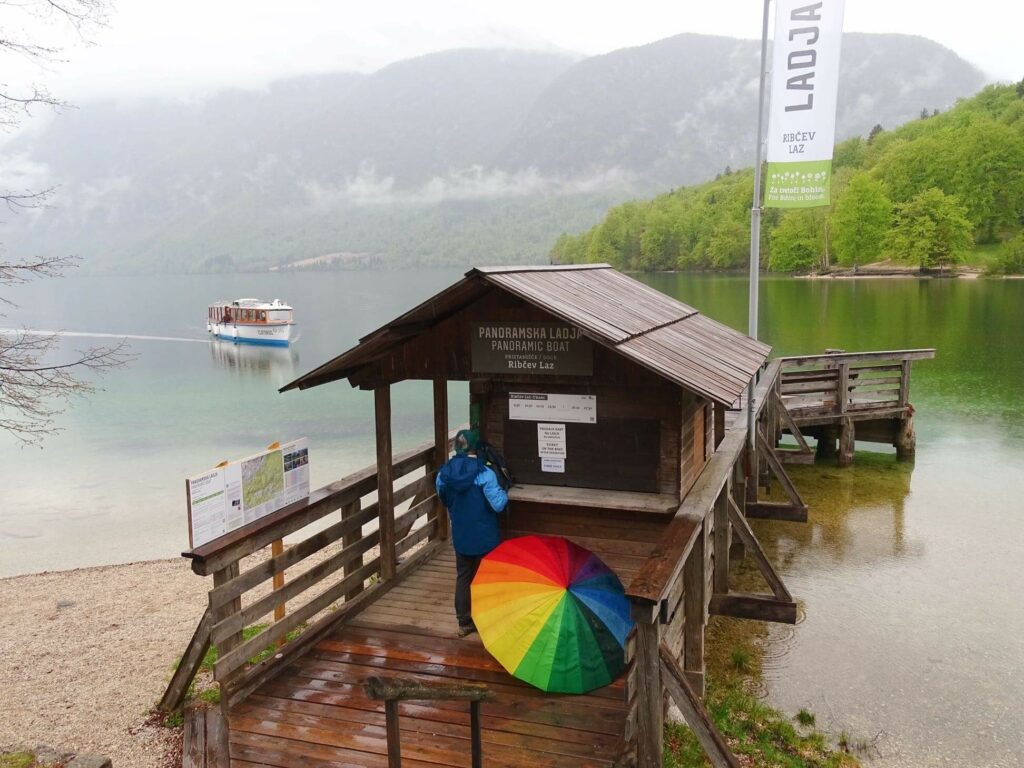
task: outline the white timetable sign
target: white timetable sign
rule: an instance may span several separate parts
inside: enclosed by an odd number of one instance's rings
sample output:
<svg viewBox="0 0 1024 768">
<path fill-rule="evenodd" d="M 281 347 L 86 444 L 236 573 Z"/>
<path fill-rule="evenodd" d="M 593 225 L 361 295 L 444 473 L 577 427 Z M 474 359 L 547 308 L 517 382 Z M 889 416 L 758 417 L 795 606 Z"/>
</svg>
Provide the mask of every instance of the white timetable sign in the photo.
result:
<svg viewBox="0 0 1024 768">
<path fill-rule="evenodd" d="M 596 423 L 596 395 L 524 393 L 513 393 L 509 393 L 509 418 L 513 420 L 540 421 L 547 422 Z"/>
</svg>

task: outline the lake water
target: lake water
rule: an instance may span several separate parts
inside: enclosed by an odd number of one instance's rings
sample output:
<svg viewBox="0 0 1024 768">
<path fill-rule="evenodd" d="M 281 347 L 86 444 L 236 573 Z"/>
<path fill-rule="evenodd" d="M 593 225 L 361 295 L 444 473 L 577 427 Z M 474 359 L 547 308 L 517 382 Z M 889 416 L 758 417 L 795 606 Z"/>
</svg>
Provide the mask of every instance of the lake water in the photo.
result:
<svg viewBox="0 0 1024 768">
<path fill-rule="evenodd" d="M 829 347 L 857 350 L 937 347 L 937 359 L 915 364 L 910 399 L 917 409 L 917 462 L 902 465 L 883 447 L 858 455 L 855 467 L 841 470 L 830 464 L 794 468 L 793 475 L 811 508 L 809 524 L 759 523 L 758 533 L 802 607 L 803 621 L 795 627 L 771 626 L 765 640 L 764 689 L 772 702 L 790 712 L 807 706 L 830 731 L 875 743 L 869 763 L 888 766 L 1019 766 L 1024 719 L 1024 602 L 1017 593 L 1024 547 L 1020 518 L 1024 512 L 1024 281 L 910 280 L 813 281 L 771 278 L 763 281 L 760 328 L 779 354 L 814 353 Z M 58 421 L 65 430 L 38 448 L 23 448 L 1 435 L 0 575 L 172 556 L 187 547 L 183 479 L 227 458 L 251 454 L 275 440 L 309 436 L 314 487 L 371 463 L 373 447 L 372 396 L 341 383 L 280 395 L 277 388 L 355 343 L 357 339 L 455 280 L 460 271 L 407 271 L 392 273 L 323 273 L 231 276 L 77 277 L 18 286 L 4 295 L 18 303 L 1 324 L 81 333 L 133 335 L 131 343 L 137 359 L 101 382 L 104 390 L 72 406 Z M 248 348 L 205 340 L 205 306 L 215 298 L 244 296 L 285 299 L 297 307 L 298 341 L 288 350 Z M 734 277 L 655 275 L 644 280 L 736 328 L 746 327 L 746 280 Z M 396 449 L 412 446 L 432 435 L 429 385 L 405 383 L 393 397 Z M 73 348 L 103 341 L 70 335 L 64 342 Z M 465 394 L 465 384 L 452 384 L 452 395 Z"/>
</svg>

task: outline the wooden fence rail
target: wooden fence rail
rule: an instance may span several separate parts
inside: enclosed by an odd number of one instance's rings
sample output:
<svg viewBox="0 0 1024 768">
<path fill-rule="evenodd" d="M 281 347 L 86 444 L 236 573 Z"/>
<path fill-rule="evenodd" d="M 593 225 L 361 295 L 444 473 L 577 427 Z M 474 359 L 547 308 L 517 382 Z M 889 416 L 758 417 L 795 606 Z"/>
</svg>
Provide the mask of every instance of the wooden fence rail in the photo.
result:
<svg viewBox="0 0 1024 768">
<path fill-rule="evenodd" d="M 896 415 L 908 406 L 911 363 L 916 360 L 930 359 L 935 356 L 934 348 L 856 353 L 838 353 L 780 358 L 782 365 L 779 393 L 793 420 L 800 425 L 832 423 L 837 417 L 849 416 L 853 418 L 875 416 L 880 412 Z"/>
<path fill-rule="evenodd" d="M 308 498 L 188 553 L 195 573 L 214 576 L 214 584 L 208 595 L 208 607 L 159 705 L 167 711 L 179 708 L 211 642 L 218 650 L 213 677 L 221 686 L 221 702 L 226 710 L 284 667 L 282 662 L 302 652 L 339 621 L 361 609 L 435 552 L 448 530 L 434 490 L 435 467 L 440 452 L 432 442 L 395 455 L 387 469 L 390 519 L 382 521 L 379 500 L 381 483 L 376 464 L 313 492 Z M 340 511 L 340 520 L 282 548 L 281 552 L 241 570 L 243 558 Z M 288 611 L 246 638 L 245 631 L 285 604 Z M 381 552 L 381 532 L 385 527 L 393 532 L 392 545 Z M 289 568 L 304 567 L 304 571 L 288 581 L 281 578 Z M 381 567 L 385 559 L 395 565 L 388 576 Z M 277 644 L 269 659 L 253 660 Z M 266 582 L 274 581 L 276 589 L 266 590 Z M 320 556 L 319 562 L 309 566 L 312 557 Z"/>
</svg>

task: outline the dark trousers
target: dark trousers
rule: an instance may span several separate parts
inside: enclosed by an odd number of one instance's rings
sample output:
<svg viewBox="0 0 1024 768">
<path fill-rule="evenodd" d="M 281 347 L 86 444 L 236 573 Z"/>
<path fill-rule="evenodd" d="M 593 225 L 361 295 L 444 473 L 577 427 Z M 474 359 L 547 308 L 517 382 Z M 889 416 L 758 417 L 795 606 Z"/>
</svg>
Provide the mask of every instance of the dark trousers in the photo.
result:
<svg viewBox="0 0 1024 768">
<path fill-rule="evenodd" d="M 456 552 L 456 581 L 454 601 L 455 611 L 460 626 L 467 626 L 473 623 L 471 613 L 471 583 L 476 573 L 483 555 L 463 555 Z"/>
</svg>

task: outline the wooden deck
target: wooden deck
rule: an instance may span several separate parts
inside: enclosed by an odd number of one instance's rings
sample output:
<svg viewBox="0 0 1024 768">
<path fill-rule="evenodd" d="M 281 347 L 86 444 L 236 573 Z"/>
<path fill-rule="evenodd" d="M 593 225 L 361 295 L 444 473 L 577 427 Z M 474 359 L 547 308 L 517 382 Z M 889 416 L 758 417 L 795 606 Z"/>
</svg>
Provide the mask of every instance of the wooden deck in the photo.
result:
<svg viewBox="0 0 1024 768">
<path fill-rule="evenodd" d="M 389 674 L 432 682 L 474 681 L 486 684 L 496 697 L 482 707 L 484 764 L 490 766 L 611 766 L 621 751 L 626 714 L 625 679 L 584 696 L 548 695 L 513 678 L 490 657 L 477 635 L 459 639 L 452 602 L 455 578 L 454 553 L 442 550 L 368 607 L 311 648 L 280 674 L 231 710 L 229 717 L 232 766 L 387 766 L 384 704 L 367 698 L 360 683 L 371 674 Z M 470 766 L 470 734 L 467 704 L 447 701 L 401 703 L 401 746 L 404 766 Z M 572 537 L 596 550 L 627 583 L 658 535 L 659 523 L 646 528 L 607 521 L 598 533 L 613 528 L 621 535 L 616 539 Z"/>
</svg>

